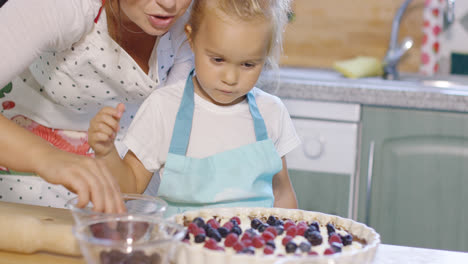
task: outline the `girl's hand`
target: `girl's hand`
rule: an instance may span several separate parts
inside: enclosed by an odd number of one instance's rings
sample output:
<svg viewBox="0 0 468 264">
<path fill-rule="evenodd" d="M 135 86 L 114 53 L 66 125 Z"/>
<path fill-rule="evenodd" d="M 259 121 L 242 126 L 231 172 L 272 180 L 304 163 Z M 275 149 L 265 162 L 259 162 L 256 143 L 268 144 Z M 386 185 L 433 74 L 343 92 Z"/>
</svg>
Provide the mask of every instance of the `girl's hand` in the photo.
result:
<svg viewBox="0 0 468 264">
<path fill-rule="evenodd" d="M 115 213 L 121 213 L 125 212 L 125 208 L 118 184 L 102 160 L 74 154 L 59 150 L 55 148 L 41 156 L 38 160 L 39 165 L 37 169 L 36 173 L 47 181 L 54 184 L 61 184 L 68 189 L 78 195 L 78 207 L 83 207 L 87 205 L 90 200 L 93 204 L 93 209 L 98 212 Z"/>
<path fill-rule="evenodd" d="M 108 107 L 103 107 L 90 122 L 90 125 L 88 131 L 88 142 L 95 152 L 96 157 L 102 157 L 108 155 L 114 147 L 114 140 L 116 135 L 119 130 L 119 123 L 123 113 L 126 107 L 121 103 L 119 103 L 116 108 Z"/>
</svg>

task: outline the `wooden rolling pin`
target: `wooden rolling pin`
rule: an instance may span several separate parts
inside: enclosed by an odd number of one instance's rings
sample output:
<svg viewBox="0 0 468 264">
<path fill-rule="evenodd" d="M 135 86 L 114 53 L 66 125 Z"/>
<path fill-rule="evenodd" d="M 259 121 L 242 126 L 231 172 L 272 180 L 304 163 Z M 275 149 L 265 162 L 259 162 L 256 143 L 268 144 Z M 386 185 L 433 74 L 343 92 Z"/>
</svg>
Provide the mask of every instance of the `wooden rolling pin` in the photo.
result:
<svg viewBox="0 0 468 264">
<path fill-rule="evenodd" d="M 4 202 L 0 202 L 0 250 L 24 253 L 33 253 L 42 251 L 72 256 L 81 256 L 78 242 L 74 237 L 72 233 L 72 229 L 74 221 L 70 211 L 66 209 L 62 209 L 20 204 Z"/>
</svg>

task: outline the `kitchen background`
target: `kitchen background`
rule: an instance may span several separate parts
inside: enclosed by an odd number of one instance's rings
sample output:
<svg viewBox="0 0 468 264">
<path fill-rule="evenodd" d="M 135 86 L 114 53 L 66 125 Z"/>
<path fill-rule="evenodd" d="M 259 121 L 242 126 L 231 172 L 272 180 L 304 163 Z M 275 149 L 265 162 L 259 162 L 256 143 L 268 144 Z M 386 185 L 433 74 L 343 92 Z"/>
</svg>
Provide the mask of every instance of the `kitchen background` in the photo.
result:
<svg viewBox="0 0 468 264">
<path fill-rule="evenodd" d="M 466 225 L 468 221 L 468 130 L 468 76 L 464 75 L 468 70 L 468 0 L 455 0 L 454 18 L 453 23 L 447 23 L 446 11 L 451 0 L 413 0 L 405 11 L 399 29 L 399 41 L 408 36 L 414 40 L 413 46 L 405 55 L 397 67 L 404 77 L 400 80 L 385 80 L 380 76 L 355 79 L 348 79 L 332 69 L 334 62 L 365 55 L 383 59 L 388 49 L 394 15 L 405 0 L 390 1 L 360 0 L 351 1 L 337 0 L 318 1 L 294 0 L 295 19 L 288 26 L 284 40 L 284 53 L 278 88 L 275 78 L 258 84 L 261 88 L 282 98 L 303 141 L 302 146 L 287 156 L 290 177 L 296 191 L 300 208 L 334 214 L 355 219 L 371 226 L 380 233 L 383 243 L 428 248 L 468 251 L 468 239 Z"/>
<path fill-rule="evenodd" d="M 351 1 L 335 0 L 322 1 L 294 0 L 293 7 L 296 16 L 294 22 L 287 28 L 284 40 L 284 55 L 281 63 L 286 66 L 317 67 L 331 68 L 332 64 L 336 61 L 348 59 L 361 55 L 383 58 L 388 48 L 393 17 L 404 0 L 390 1 L 360 0 Z M 414 40 L 414 44 L 400 65 L 400 70 L 406 72 L 422 72 L 429 75 L 436 73 L 449 73 L 451 53 L 468 54 L 468 1 L 460 0 L 455 2 L 455 22 L 449 26 L 444 21 L 444 11 L 448 3 L 444 0 L 413 0 L 405 12 L 401 22 L 399 34 L 400 38 L 409 36 Z"/>
</svg>

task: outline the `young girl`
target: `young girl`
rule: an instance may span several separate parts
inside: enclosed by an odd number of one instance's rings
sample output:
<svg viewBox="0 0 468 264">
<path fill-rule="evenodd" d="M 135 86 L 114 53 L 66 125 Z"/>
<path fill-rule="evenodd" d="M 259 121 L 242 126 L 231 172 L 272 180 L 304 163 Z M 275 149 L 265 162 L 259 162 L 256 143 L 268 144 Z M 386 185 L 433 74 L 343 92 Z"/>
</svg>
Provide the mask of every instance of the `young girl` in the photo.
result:
<svg viewBox="0 0 468 264">
<path fill-rule="evenodd" d="M 192 55 L 183 30 L 189 15 L 185 13 L 192 0 L 9 0 L 0 9 L 0 170 L 0 201 L 16 202 L 57 207 L 63 207 L 68 200 L 75 196 L 71 191 L 79 194 L 79 206 L 85 205 L 91 198 L 97 210 L 111 211 L 122 204 L 115 180 L 91 156 L 90 147 L 87 141 L 87 130 L 91 119 L 104 106 L 116 106 L 118 102 L 126 102 L 128 113 L 121 122 L 121 132 L 117 137 L 116 146 L 122 154 L 127 150 L 119 141 L 139 106 L 152 91 L 168 83 L 185 78 L 193 66 Z M 24 172 L 29 172 L 42 177 L 26 176 Z"/>
<path fill-rule="evenodd" d="M 282 32 L 287 20 L 289 0 L 195 0 L 193 6 L 191 17 L 185 29 L 190 45 L 195 56 L 195 69 L 186 80 L 153 92 L 140 108 L 123 141 L 130 150 L 122 161 L 112 143 L 114 134 L 118 129 L 118 123 L 124 109 L 122 104 L 115 108 L 105 108 L 92 120 L 89 131 L 90 143 L 96 152 L 96 156 L 105 160 L 117 178 L 123 192 L 144 192 L 154 172 L 159 170 L 162 179 L 158 194 L 169 203 L 168 215 L 205 206 L 249 206 L 297 208 L 297 202 L 288 174 L 285 155 L 300 143 L 287 111 L 279 99 L 254 87 L 265 64 L 275 65 L 279 52 Z"/>
</svg>

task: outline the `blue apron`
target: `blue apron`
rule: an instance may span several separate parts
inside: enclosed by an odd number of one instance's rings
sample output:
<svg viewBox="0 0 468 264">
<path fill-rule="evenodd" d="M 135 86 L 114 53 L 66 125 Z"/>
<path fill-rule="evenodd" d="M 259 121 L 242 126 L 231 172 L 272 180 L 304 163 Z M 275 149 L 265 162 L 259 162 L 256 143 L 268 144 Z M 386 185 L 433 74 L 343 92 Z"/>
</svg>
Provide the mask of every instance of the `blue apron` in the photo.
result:
<svg viewBox="0 0 468 264">
<path fill-rule="evenodd" d="M 277 152 L 271 139 L 269 139 L 264 121 L 257 107 L 254 95 L 250 92 L 246 95 L 255 130 L 256 142 L 210 156 L 202 159 L 187 157 L 186 153 L 191 132 L 194 109 L 194 88 L 192 79 L 193 70 L 187 80 L 175 123 L 170 146 L 158 194 L 162 198 L 169 204 L 165 216 L 170 216 L 174 214 L 206 207 L 272 207 L 274 200 L 272 185 L 273 176 L 282 169 L 282 161 Z"/>
</svg>

